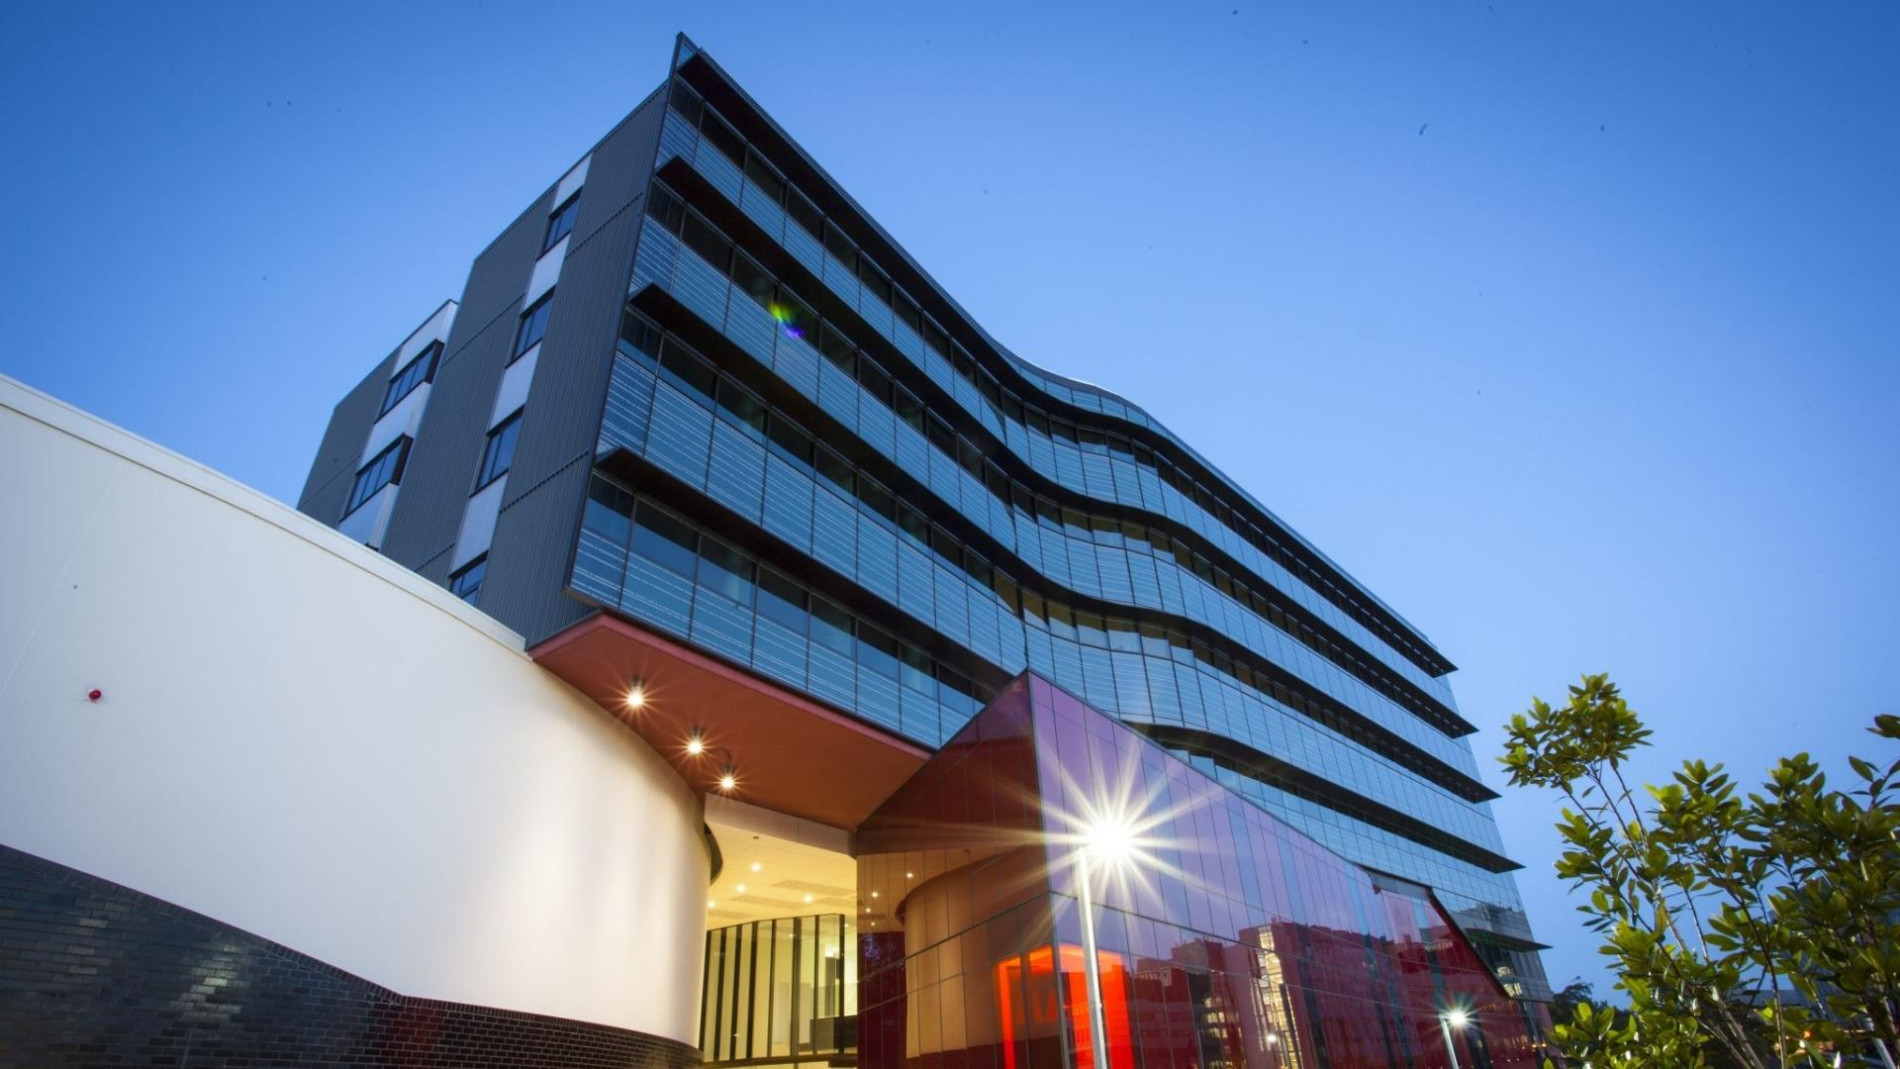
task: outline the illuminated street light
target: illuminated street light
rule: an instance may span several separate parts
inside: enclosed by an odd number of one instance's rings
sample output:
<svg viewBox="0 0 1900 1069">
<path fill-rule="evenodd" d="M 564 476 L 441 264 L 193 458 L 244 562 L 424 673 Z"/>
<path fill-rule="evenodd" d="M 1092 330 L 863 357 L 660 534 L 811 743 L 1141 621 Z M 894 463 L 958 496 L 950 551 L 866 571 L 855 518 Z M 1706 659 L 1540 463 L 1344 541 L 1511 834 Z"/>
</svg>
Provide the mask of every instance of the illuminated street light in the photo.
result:
<svg viewBox="0 0 1900 1069">
<path fill-rule="evenodd" d="M 1107 869 L 1126 862 L 1134 855 L 1136 834 L 1132 825 L 1124 818 L 1109 816 L 1092 821 L 1081 830 L 1077 864 L 1084 947 L 1084 966 L 1092 1043 L 1093 1069 L 1109 1069 L 1105 1020 L 1095 928 L 1093 916 L 1092 871 L 1097 864 Z"/>
<path fill-rule="evenodd" d="M 1469 1021 L 1469 1016 L 1464 1009 L 1455 1007 L 1439 1015 L 1441 1031 L 1450 1061 L 1450 1069 L 1461 1069 L 1452 1035 L 1452 1028 L 1463 1030 Z"/>
</svg>

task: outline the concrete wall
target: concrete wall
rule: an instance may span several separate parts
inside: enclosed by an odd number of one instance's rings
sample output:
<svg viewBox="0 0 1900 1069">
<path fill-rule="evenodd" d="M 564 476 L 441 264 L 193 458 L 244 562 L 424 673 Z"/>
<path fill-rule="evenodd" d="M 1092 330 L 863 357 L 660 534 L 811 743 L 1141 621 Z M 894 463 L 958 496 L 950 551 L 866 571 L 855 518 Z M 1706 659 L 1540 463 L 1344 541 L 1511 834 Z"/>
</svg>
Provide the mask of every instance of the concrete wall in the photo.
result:
<svg viewBox="0 0 1900 1069">
<path fill-rule="evenodd" d="M 601 1023 L 695 1043 L 707 865 L 698 799 L 658 756 L 589 701 L 526 659 L 519 638 L 411 572 L 284 506 L 2 377 L 0 384 L 0 672 L 0 843 L 106 878 L 274 940 L 402 993 Z"/>
</svg>

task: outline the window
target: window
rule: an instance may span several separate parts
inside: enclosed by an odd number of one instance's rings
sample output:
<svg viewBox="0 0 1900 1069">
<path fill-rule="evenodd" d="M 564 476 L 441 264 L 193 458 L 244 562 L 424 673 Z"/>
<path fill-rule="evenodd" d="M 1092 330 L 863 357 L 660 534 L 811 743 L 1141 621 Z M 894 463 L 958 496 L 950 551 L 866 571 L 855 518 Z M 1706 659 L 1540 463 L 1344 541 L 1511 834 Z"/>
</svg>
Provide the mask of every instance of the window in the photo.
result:
<svg viewBox="0 0 1900 1069">
<path fill-rule="evenodd" d="M 819 333 L 819 348 L 821 353 L 836 366 L 843 370 L 848 374 L 854 370 L 856 346 L 847 338 L 838 332 L 828 323 L 822 323 Z"/>
<path fill-rule="evenodd" d="M 471 605 L 477 605 L 483 583 L 486 566 L 486 554 L 482 554 L 457 571 L 450 577 L 449 589 L 452 594 Z"/>
<path fill-rule="evenodd" d="M 812 635 L 819 645 L 849 657 L 854 655 L 852 618 L 849 613 L 821 597 L 813 596 L 809 599 L 813 624 Z"/>
<path fill-rule="evenodd" d="M 767 424 L 766 408 L 762 402 L 740 387 L 730 378 L 721 377 L 718 381 L 716 396 L 717 412 L 728 422 L 744 429 L 750 429 L 756 437 L 763 437 Z"/>
<path fill-rule="evenodd" d="M 867 356 L 859 358 L 857 370 L 859 382 L 870 396 L 888 405 L 892 402 L 892 379 Z"/>
<path fill-rule="evenodd" d="M 667 338 L 662 349 L 661 370 L 664 377 L 684 390 L 688 397 L 705 404 L 710 404 L 716 387 L 718 376 L 714 368 L 671 338 Z"/>
<path fill-rule="evenodd" d="M 507 473 L 510 469 L 521 422 L 522 410 L 518 410 L 493 429 L 488 434 L 477 482 L 477 490 L 486 487 Z"/>
<path fill-rule="evenodd" d="M 343 515 L 348 516 L 384 487 L 400 483 L 411 439 L 405 436 L 388 446 L 357 473 Z"/>
<path fill-rule="evenodd" d="M 805 608 L 806 596 L 803 589 L 790 580 L 769 569 L 761 568 L 758 574 L 758 607 L 760 616 L 769 619 L 801 636 L 807 632 L 809 617 Z"/>
<path fill-rule="evenodd" d="M 398 403 L 422 383 L 431 381 L 442 346 L 440 342 L 433 342 L 409 362 L 388 384 L 379 415 L 386 414 Z"/>
<path fill-rule="evenodd" d="M 642 502 L 637 512 L 632 542 L 634 552 L 682 576 L 690 577 L 695 573 L 697 562 L 697 534 L 691 526 L 661 510 Z"/>
<path fill-rule="evenodd" d="M 866 257 L 861 256 L 857 267 L 860 280 L 866 290 L 888 305 L 891 298 L 890 280 Z"/>
<path fill-rule="evenodd" d="M 855 270 L 856 262 L 856 246 L 834 224 L 826 223 L 823 241 L 827 251 L 841 262 L 849 270 Z"/>
<path fill-rule="evenodd" d="M 719 116 L 707 109 L 703 116 L 701 127 L 702 133 L 711 144 L 730 160 L 737 162 L 744 160 L 746 153 L 746 144 L 737 132 Z"/>
<path fill-rule="evenodd" d="M 542 252 L 545 253 L 552 248 L 572 231 L 577 213 L 579 191 L 577 191 L 549 216 Z"/>
<path fill-rule="evenodd" d="M 783 201 L 785 192 L 785 184 L 760 157 L 758 152 L 747 152 L 744 169 L 747 179 L 775 204 Z"/>
<path fill-rule="evenodd" d="M 795 189 L 789 189 L 786 199 L 786 207 L 793 220 L 805 229 L 815 238 L 823 232 L 823 217 L 820 210 Z"/>
<path fill-rule="evenodd" d="M 922 651 L 906 642 L 899 645 L 900 680 L 907 687 L 934 698 L 938 689 L 933 674 L 933 664 L 931 658 Z"/>
<path fill-rule="evenodd" d="M 732 243 L 695 211 L 688 211 L 685 217 L 681 232 L 682 242 L 713 266 L 723 272 L 728 270 L 733 249 Z"/>
<path fill-rule="evenodd" d="M 521 315 L 511 361 L 520 357 L 531 348 L 542 341 L 545 334 L 553 295 L 551 290 Z"/>
<path fill-rule="evenodd" d="M 808 465 L 812 463 L 813 442 L 809 435 L 796 425 L 774 412 L 769 421 L 770 440 L 773 450 L 784 458 Z"/>
<path fill-rule="evenodd" d="M 677 233 L 683 220 L 685 208 L 678 197 L 665 187 L 656 183 L 651 186 L 647 208 L 649 214 L 667 231 Z"/>
<path fill-rule="evenodd" d="M 775 289 L 775 280 L 768 274 L 748 255 L 741 251 L 733 255 L 732 276 L 735 285 L 759 305 L 768 309 L 772 307 Z"/>
<path fill-rule="evenodd" d="M 856 652 L 859 664 L 881 675 L 895 679 L 898 674 L 897 644 L 892 638 L 873 626 L 860 621 L 857 626 L 858 643 Z"/>
<path fill-rule="evenodd" d="M 730 599 L 743 606 L 751 605 L 754 570 L 752 562 L 742 554 L 709 537 L 701 538 L 696 580 L 701 587 Z"/>
</svg>

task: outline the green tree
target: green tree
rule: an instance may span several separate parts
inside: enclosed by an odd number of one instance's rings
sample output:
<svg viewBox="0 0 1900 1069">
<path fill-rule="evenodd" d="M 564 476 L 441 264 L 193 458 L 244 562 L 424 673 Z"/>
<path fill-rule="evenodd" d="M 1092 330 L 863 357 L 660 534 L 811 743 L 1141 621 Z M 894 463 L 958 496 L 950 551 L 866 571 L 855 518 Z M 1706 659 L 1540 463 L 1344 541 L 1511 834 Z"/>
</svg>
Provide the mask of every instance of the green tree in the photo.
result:
<svg viewBox="0 0 1900 1069">
<path fill-rule="evenodd" d="M 1587 1006 L 1592 1013 L 1615 1013 L 1612 1006 L 1595 998 L 1593 985 L 1578 978 L 1553 995 L 1550 1010 L 1552 1020 L 1555 1025 L 1568 1025 L 1574 1022 L 1580 1009 Z"/>
<path fill-rule="evenodd" d="M 1632 790 L 1623 773 L 1630 757 L 1651 735 L 1606 675 L 1585 676 L 1561 708 L 1534 699 L 1530 711 L 1512 718 L 1504 763 L 1513 786 L 1556 789 L 1568 803 L 1557 826 L 1567 847 L 1555 869 L 1588 897 L 1582 906 L 1630 1004 L 1626 1013 L 1606 1012 L 1588 999 L 1577 1003 L 1571 1021 L 1554 1029 L 1558 1047 L 1579 1064 L 1652 1067 L 1733 1065 L 1745 1069 L 1833 1062 L 1835 1051 L 1857 1058 L 1900 1048 L 1900 758 L 1881 765 L 1859 757 L 1849 758 L 1856 780 L 1847 790 L 1831 788 L 1819 766 L 1805 753 L 1778 762 L 1759 792 L 1743 793 L 1720 765 L 1688 760 L 1665 785 Z M 1900 716 L 1876 716 L 1871 732 L 1884 741 L 1900 740 Z"/>
</svg>

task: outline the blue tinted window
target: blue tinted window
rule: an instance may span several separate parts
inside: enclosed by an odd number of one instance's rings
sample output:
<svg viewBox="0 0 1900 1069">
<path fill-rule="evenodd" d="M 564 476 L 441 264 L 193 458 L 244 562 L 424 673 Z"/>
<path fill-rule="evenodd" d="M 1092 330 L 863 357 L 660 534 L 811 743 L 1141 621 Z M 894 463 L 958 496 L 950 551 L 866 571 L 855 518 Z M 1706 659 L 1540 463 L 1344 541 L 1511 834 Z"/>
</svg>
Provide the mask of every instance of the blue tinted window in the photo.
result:
<svg viewBox="0 0 1900 1069">
<path fill-rule="evenodd" d="M 638 511 L 634 528 L 632 544 L 633 551 L 683 576 L 692 577 L 697 565 L 696 534 L 690 526 L 653 506 L 643 504 Z"/>
<path fill-rule="evenodd" d="M 857 656 L 860 664 L 883 676 L 896 679 L 898 672 L 897 647 L 895 641 L 888 635 L 861 620 L 858 624 L 858 637 Z"/>
<path fill-rule="evenodd" d="M 753 566 L 750 560 L 735 550 L 711 538 L 701 539 L 697 578 L 699 586 L 744 605 L 750 604 L 752 587 Z"/>
<path fill-rule="evenodd" d="M 633 500 L 631 495 L 597 476 L 591 481 L 584 516 L 584 527 L 617 546 L 625 547 L 630 530 Z"/>
<path fill-rule="evenodd" d="M 908 644 L 903 644 L 900 649 L 900 681 L 907 687 L 918 692 L 935 696 L 936 684 L 932 671 L 932 659 L 922 651 Z"/>
<path fill-rule="evenodd" d="M 801 586 L 771 570 L 761 568 L 758 575 L 758 610 L 761 615 L 800 635 L 806 634 L 809 618 L 806 608 L 806 594 Z"/>
<path fill-rule="evenodd" d="M 518 358 L 543 339 L 546 331 L 553 292 L 551 291 L 540 299 L 520 317 L 516 339 L 512 354 L 513 358 Z"/>
<path fill-rule="evenodd" d="M 441 342 L 436 342 L 428 346 L 396 375 L 388 384 L 379 415 L 385 414 L 417 387 L 423 383 L 431 380 L 438 356 L 441 350 Z"/>
<path fill-rule="evenodd" d="M 679 386 L 695 399 L 710 402 L 714 394 L 718 376 L 713 367 L 678 343 L 668 339 L 662 351 L 661 369 L 664 376 Z"/>
<path fill-rule="evenodd" d="M 852 632 L 852 619 L 849 613 L 822 598 L 811 597 L 812 637 L 821 645 L 849 657 L 854 654 L 854 642 Z"/>
<path fill-rule="evenodd" d="M 477 604 L 485 576 L 486 562 L 486 553 L 460 568 L 450 579 L 450 592 L 471 605 Z"/>
<path fill-rule="evenodd" d="M 511 467 L 522 416 L 521 410 L 517 411 L 489 432 L 477 481 L 477 489 L 485 487 L 508 472 Z"/>
<path fill-rule="evenodd" d="M 354 511 L 384 487 L 400 482 L 411 440 L 407 437 L 402 437 L 381 452 L 359 471 L 355 478 L 344 512 L 345 516 Z"/>
<path fill-rule="evenodd" d="M 766 427 L 766 409 L 762 402 L 728 378 L 721 378 L 717 384 L 716 399 L 720 415 L 729 422 L 748 429 L 758 434 L 763 434 Z"/>
<path fill-rule="evenodd" d="M 542 252 L 546 252 L 572 231 L 577 213 L 579 192 L 577 191 L 550 216 L 547 227 Z"/>
</svg>

